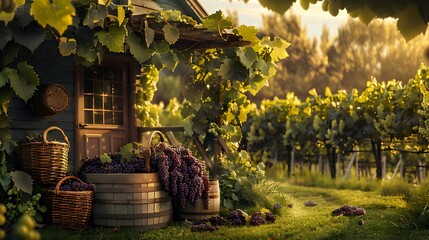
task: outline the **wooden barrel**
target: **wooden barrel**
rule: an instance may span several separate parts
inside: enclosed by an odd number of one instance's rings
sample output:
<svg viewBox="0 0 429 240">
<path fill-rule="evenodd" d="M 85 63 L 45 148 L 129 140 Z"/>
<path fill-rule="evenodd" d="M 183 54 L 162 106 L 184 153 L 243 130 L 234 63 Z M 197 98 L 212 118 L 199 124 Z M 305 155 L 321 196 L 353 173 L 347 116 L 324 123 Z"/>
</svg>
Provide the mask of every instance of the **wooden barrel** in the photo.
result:
<svg viewBox="0 0 429 240">
<path fill-rule="evenodd" d="M 168 193 L 162 190 L 161 183 L 157 173 L 117 173 L 113 174 L 85 174 L 87 182 L 96 184 L 96 190 L 94 194 L 93 212 L 93 224 L 103 226 L 119 226 L 140 227 L 145 230 L 158 229 L 167 226 L 172 219 L 173 210 L 171 199 Z"/>
<path fill-rule="evenodd" d="M 194 220 L 199 219 L 206 219 L 219 214 L 220 206 L 220 197 L 219 180 L 211 181 L 210 180 L 209 203 L 209 208 L 205 210 L 204 203 L 204 199 L 200 199 L 198 205 L 194 206 L 188 202 L 186 203 L 185 208 L 179 210 L 179 217 L 182 219 Z"/>
</svg>

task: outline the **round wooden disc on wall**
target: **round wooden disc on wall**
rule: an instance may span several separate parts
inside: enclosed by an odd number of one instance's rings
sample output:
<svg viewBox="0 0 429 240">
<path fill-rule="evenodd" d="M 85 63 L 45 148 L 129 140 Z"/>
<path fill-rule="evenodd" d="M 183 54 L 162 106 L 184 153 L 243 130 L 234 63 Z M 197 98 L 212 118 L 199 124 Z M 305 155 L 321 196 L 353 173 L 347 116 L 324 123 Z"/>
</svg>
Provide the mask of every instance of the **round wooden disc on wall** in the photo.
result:
<svg viewBox="0 0 429 240">
<path fill-rule="evenodd" d="M 33 99 L 33 109 L 36 114 L 42 116 L 50 116 L 64 112 L 68 108 L 70 100 L 68 91 L 61 85 L 57 84 L 46 84 L 41 87 L 36 93 Z"/>
</svg>

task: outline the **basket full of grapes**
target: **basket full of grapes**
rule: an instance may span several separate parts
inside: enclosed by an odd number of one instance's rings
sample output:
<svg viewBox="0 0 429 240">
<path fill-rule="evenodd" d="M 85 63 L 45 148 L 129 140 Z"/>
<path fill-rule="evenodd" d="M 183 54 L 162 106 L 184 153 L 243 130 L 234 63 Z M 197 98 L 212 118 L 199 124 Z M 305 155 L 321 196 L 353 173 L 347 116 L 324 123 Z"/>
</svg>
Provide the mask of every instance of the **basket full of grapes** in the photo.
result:
<svg viewBox="0 0 429 240">
<path fill-rule="evenodd" d="M 92 208 L 93 194 L 95 190 L 95 184 L 86 183 L 74 176 L 67 176 L 60 180 L 57 184 L 55 188 L 47 191 L 46 198 L 46 204 L 48 207 L 51 220 L 54 225 L 58 225 L 71 230 L 81 230 L 86 228 Z"/>
<path fill-rule="evenodd" d="M 36 182 L 42 185 L 54 185 L 64 177 L 66 176 L 68 164 L 68 155 L 70 147 L 69 141 L 66 135 L 59 127 L 51 126 L 44 131 L 43 135 L 35 138 L 27 137 L 24 142 L 19 145 L 20 150 L 21 166 L 23 170 L 31 175 Z M 48 140 L 48 135 L 53 129 L 60 132 L 64 141 L 62 142 L 55 140 Z"/>
</svg>

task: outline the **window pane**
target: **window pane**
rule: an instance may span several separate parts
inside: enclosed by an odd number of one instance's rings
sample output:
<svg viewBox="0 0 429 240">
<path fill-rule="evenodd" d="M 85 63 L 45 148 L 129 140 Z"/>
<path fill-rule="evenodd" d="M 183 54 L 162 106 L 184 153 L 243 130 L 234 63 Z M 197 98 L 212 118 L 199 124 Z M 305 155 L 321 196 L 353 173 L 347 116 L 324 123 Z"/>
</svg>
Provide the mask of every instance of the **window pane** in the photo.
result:
<svg viewBox="0 0 429 240">
<path fill-rule="evenodd" d="M 107 110 L 112 110 L 112 97 L 108 96 L 103 98 L 104 100 L 104 109 Z"/>
<path fill-rule="evenodd" d="M 91 124 L 93 124 L 93 112 L 91 111 L 84 111 L 84 123 Z"/>
<path fill-rule="evenodd" d="M 121 112 L 113 112 L 113 124 L 119 125 L 123 125 L 123 113 Z"/>
<path fill-rule="evenodd" d="M 113 121 L 113 113 L 111 112 L 104 112 L 105 125 L 106 124 L 111 124 L 115 123 Z"/>
<path fill-rule="evenodd" d="M 122 98 L 120 97 L 114 97 L 113 108 L 115 110 L 123 110 L 122 102 Z"/>
<path fill-rule="evenodd" d="M 91 80 L 87 80 L 87 78 L 84 82 L 84 93 L 93 93 L 93 81 Z"/>
<path fill-rule="evenodd" d="M 98 112 L 94 112 L 94 123 L 97 124 L 103 124 L 103 112 L 97 111 Z"/>
<path fill-rule="evenodd" d="M 84 108 L 92 109 L 93 107 L 93 96 L 89 95 L 90 96 L 85 95 L 84 98 Z"/>
<path fill-rule="evenodd" d="M 102 81 L 94 81 L 94 87 L 93 92 L 97 94 L 102 94 L 103 92 L 103 86 Z"/>
<path fill-rule="evenodd" d="M 94 108 L 97 109 L 103 109 L 103 97 L 101 96 L 94 96 Z"/>
<path fill-rule="evenodd" d="M 121 96 L 122 94 L 122 83 L 112 83 L 112 94 L 115 95 Z"/>
<path fill-rule="evenodd" d="M 103 92 L 104 94 L 108 94 L 111 95 L 112 93 L 112 83 L 108 81 L 103 81 Z"/>
</svg>

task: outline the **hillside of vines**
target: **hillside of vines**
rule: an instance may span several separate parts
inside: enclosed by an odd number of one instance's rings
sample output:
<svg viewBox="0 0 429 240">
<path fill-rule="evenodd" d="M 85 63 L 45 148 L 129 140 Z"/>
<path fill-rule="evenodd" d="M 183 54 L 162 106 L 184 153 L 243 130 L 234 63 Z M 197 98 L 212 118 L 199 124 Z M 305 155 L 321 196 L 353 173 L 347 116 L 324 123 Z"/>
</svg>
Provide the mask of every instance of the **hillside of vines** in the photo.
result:
<svg viewBox="0 0 429 240">
<path fill-rule="evenodd" d="M 403 164 L 425 168 L 425 160 L 424 155 L 428 153 L 429 127 L 428 113 L 429 109 L 429 68 L 422 65 L 414 77 L 406 84 L 395 80 L 380 82 L 373 78 L 366 82 L 366 88 L 361 93 L 356 90 L 349 92 L 342 90 L 333 93 L 328 87 L 322 95 L 313 90 L 309 91 L 311 96 L 302 101 L 291 92 L 284 99 L 265 100 L 253 110 L 249 119 L 243 126 L 243 147 L 262 158 L 259 159 L 284 161 L 288 167 L 288 175 L 292 172 L 292 155 L 299 155 L 300 162 L 309 165 L 317 163 L 320 156 L 324 156 L 328 159 L 331 178 L 337 178 L 337 162 L 344 156 L 349 156 L 355 152 L 360 152 L 376 165 L 376 178 L 382 179 L 383 175 L 382 162 L 384 156 L 394 166 Z"/>
</svg>

